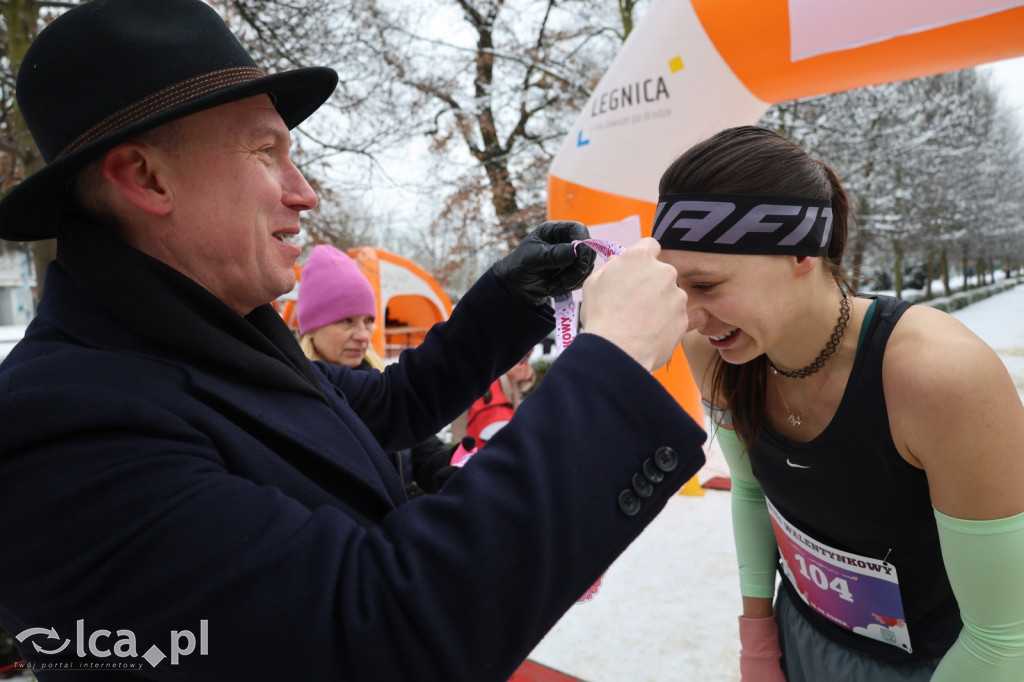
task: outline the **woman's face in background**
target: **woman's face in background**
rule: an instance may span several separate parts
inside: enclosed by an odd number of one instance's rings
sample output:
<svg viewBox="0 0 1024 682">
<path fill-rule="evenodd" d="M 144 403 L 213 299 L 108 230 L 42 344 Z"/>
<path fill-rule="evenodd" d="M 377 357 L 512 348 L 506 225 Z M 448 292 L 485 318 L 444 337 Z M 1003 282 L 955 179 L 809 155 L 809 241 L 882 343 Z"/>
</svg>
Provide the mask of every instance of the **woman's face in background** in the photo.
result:
<svg viewBox="0 0 1024 682">
<path fill-rule="evenodd" d="M 362 361 L 371 340 L 375 323 L 375 317 L 371 315 L 359 315 L 342 319 L 319 328 L 311 333 L 313 345 L 320 358 L 327 362 L 338 365 L 344 365 L 354 368 L 358 367 Z"/>
</svg>

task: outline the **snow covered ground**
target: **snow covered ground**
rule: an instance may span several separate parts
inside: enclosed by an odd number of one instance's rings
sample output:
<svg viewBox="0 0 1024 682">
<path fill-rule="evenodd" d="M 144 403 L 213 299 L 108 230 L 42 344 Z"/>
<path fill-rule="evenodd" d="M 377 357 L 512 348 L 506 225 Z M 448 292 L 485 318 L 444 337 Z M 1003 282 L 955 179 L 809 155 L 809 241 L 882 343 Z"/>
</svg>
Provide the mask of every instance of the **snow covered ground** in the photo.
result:
<svg viewBox="0 0 1024 682">
<path fill-rule="evenodd" d="M 978 335 L 996 351 L 1006 366 L 1017 387 L 1018 391 L 1024 400 L 1024 286 L 1018 285 L 1014 289 L 980 301 L 952 314 Z"/>
<path fill-rule="evenodd" d="M 573 606 L 534 651 L 530 659 L 588 682 L 671 682 L 675 681 L 732 682 L 738 680 L 736 617 L 741 609 L 731 529 L 728 491 L 708 490 L 703 496 L 675 495 L 664 511 L 606 573 L 600 590 L 592 601 Z M 1024 398 L 1024 286 L 1019 286 L 952 313 L 994 348 L 1002 358 Z"/>
</svg>

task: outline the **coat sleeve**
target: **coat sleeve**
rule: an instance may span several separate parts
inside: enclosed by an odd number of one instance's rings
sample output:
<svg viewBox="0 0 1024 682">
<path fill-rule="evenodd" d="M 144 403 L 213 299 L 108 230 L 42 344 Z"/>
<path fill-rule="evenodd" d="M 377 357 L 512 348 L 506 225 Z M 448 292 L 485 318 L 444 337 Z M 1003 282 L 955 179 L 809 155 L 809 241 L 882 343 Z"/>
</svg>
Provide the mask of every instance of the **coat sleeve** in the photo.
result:
<svg viewBox="0 0 1024 682">
<path fill-rule="evenodd" d="M 584 333 L 556 362 L 507 427 L 436 496 L 422 497 L 375 519 L 352 512 L 350 501 L 309 506 L 275 485 L 259 484 L 227 468 L 207 434 L 194 422 L 130 391 L 86 382 L 89 366 L 60 386 L 0 385 L 0 412 L 10 421 L 0 438 L 0 545 L 0 622 L 13 634 L 31 627 L 55 628 L 62 637 L 73 638 L 78 620 L 86 636 L 99 632 L 95 648 L 112 655 L 80 659 L 74 643 L 57 656 L 35 653 L 25 641 L 22 653 L 43 663 L 134 663 L 148 679 L 238 680 L 303 678 L 360 681 L 466 680 L 504 682 L 561 615 L 609 566 L 703 462 L 704 434 L 652 376 L 612 344 Z M 49 430 L 16 427 L 46 414 L 62 415 Z M 184 631 L 207 638 L 185 655 Z M 142 657 L 154 648 L 169 658 L 153 665 Z"/>
<path fill-rule="evenodd" d="M 316 362 L 328 382 L 337 387 L 387 452 L 409 447 L 436 433 L 468 408 L 472 402 L 485 393 L 491 382 L 514 365 L 553 328 L 553 312 L 550 306 L 528 307 L 509 295 L 488 271 L 455 306 L 450 319 L 433 327 L 419 347 L 402 352 L 398 362 L 388 366 L 383 373 L 350 371 Z"/>
</svg>

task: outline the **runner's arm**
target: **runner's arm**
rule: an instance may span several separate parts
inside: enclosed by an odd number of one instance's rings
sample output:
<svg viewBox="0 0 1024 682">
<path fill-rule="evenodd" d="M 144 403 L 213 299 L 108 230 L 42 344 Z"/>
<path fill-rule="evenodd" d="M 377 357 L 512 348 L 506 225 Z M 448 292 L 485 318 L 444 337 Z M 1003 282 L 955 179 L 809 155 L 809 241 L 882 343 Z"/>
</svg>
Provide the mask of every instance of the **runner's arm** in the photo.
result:
<svg viewBox="0 0 1024 682">
<path fill-rule="evenodd" d="M 956 682 L 964 680 L 985 680 L 989 682 L 1019 682 L 1024 676 L 1024 585 L 1020 578 L 1020 567 L 1024 562 L 1024 513 L 1007 518 L 978 521 L 954 518 L 935 510 L 943 558 L 949 579 L 959 604 L 964 625 L 959 637 L 943 659 L 932 678 L 932 682 Z"/>
<path fill-rule="evenodd" d="M 775 592 L 777 548 L 763 491 L 753 475 L 745 448 L 734 431 L 720 426 L 715 433 L 730 470 L 732 493 L 733 530 L 739 567 L 741 595 L 745 598 L 766 599 L 770 602 Z"/>
<path fill-rule="evenodd" d="M 936 310 L 914 307 L 899 322 L 887 348 L 882 371 L 893 439 L 905 459 L 925 469 L 946 572 L 961 610 L 964 627 L 932 678 L 934 682 L 974 679 L 993 681 L 1024 679 L 1024 592 L 1018 575 L 1024 554 L 1024 461 L 1019 452 L 1024 438 L 1024 409 L 1015 385 L 1000 357 L 984 342 L 955 319 Z"/>
<path fill-rule="evenodd" d="M 734 431 L 719 426 L 715 433 L 729 466 L 731 477 L 733 529 L 739 567 L 743 612 L 739 620 L 741 681 L 746 682 L 781 682 L 785 679 L 780 667 L 781 650 L 776 623 L 772 613 L 772 599 L 775 587 L 776 544 L 763 492 L 753 475 L 746 451 Z"/>
</svg>

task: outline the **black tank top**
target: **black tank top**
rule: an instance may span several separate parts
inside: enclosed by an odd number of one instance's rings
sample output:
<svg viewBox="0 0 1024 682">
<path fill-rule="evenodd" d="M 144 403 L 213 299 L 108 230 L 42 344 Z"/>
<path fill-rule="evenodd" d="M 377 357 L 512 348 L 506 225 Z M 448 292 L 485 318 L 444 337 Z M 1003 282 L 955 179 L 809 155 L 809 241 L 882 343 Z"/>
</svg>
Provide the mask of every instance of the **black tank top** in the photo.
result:
<svg viewBox="0 0 1024 682">
<path fill-rule="evenodd" d="M 804 533 L 834 548 L 892 563 L 897 569 L 905 617 L 913 653 L 856 634 L 832 623 L 807 606 L 784 575 L 781 580 L 799 611 L 826 636 L 837 642 L 892 662 L 923 660 L 943 655 L 955 640 L 962 626 L 959 611 L 945 572 L 925 473 L 907 462 L 899 454 L 891 436 L 882 383 L 882 361 L 887 340 L 909 302 L 878 295 L 865 322 L 852 371 L 838 410 L 830 423 L 818 437 L 807 443 L 795 442 L 766 427 L 750 451 L 751 468 L 769 500 L 790 523 Z"/>
</svg>

